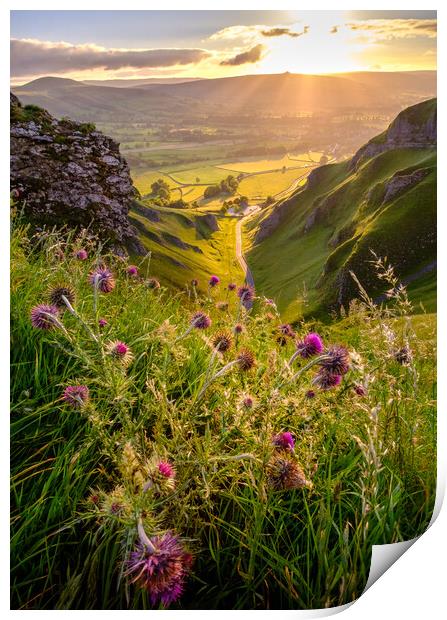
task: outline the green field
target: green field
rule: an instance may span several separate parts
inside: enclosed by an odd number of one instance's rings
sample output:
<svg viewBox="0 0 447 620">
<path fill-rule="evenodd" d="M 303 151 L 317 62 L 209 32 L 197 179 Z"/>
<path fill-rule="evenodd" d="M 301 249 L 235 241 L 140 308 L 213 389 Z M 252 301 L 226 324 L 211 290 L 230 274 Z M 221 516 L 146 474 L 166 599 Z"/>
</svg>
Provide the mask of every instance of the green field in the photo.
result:
<svg viewBox="0 0 447 620">
<path fill-rule="evenodd" d="M 288 155 L 276 158 L 261 159 L 249 158 L 239 161 L 221 164 L 217 167 L 227 170 L 232 171 L 249 173 L 280 169 L 284 167 L 289 168 L 296 165 L 296 163 L 292 162 L 288 156 Z"/>
<path fill-rule="evenodd" d="M 189 184 L 201 183 L 212 184 L 217 183 L 228 176 L 229 172 L 220 169 L 214 166 L 206 165 L 205 166 L 193 167 L 186 169 L 165 169 L 165 171 L 170 173 L 173 178 L 180 183 Z"/>
<path fill-rule="evenodd" d="M 245 178 L 240 182 L 238 190 L 239 194 L 247 196 L 249 199 L 264 198 L 270 195 L 273 196 L 285 190 L 296 180 L 312 168 L 304 167 L 300 169 L 288 170 L 285 172 L 275 172 L 256 175 Z"/>
<path fill-rule="evenodd" d="M 149 170 L 145 172 L 136 172 L 132 174 L 133 183 L 142 195 L 151 194 L 151 184 L 159 179 L 163 179 L 169 186 L 171 190 L 178 189 L 178 185 L 170 178 L 162 172 L 158 171 Z M 177 193 L 176 191 L 174 195 Z"/>
</svg>

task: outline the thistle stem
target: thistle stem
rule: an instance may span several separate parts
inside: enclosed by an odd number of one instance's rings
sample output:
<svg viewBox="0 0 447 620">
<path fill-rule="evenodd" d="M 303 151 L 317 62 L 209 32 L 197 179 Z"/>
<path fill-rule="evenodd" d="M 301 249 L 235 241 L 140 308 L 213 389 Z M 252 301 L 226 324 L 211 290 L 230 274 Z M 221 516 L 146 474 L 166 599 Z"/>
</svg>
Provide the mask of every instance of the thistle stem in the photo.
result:
<svg viewBox="0 0 447 620">
<path fill-rule="evenodd" d="M 98 339 L 91 329 L 80 316 L 75 310 L 67 298 L 63 295 L 62 294 L 62 299 L 71 314 L 76 317 L 86 330 L 92 339 L 97 343 L 98 343 Z"/>
<path fill-rule="evenodd" d="M 141 543 L 145 546 L 147 551 L 151 554 L 155 553 L 155 548 L 154 546 L 148 537 L 144 529 L 143 524 L 141 517 L 139 517 L 137 527 L 138 533 Z"/>
<path fill-rule="evenodd" d="M 239 360 L 234 360 L 228 363 L 207 381 L 206 380 L 204 384 L 198 395 L 196 401 L 200 400 L 200 399 L 211 384 L 213 382 L 218 378 L 227 372 L 230 368 L 239 363 Z"/>
</svg>

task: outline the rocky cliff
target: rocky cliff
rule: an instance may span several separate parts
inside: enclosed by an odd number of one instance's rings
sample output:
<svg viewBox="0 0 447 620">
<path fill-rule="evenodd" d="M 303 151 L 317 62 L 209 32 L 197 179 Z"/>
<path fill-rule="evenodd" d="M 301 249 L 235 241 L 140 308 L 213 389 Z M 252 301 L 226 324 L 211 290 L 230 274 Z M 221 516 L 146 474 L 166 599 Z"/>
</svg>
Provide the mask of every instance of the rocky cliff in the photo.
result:
<svg viewBox="0 0 447 620">
<path fill-rule="evenodd" d="M 66 119 L 57 120 L 44 110 L 35 106 L 22 106 L 17 97 L 11 94 L 11 167 L 10 172 L 11 190 L 23 205 L 25 216 L 34 225 L 66 226 L 73 228 L 88 228 L 116 251 L 130 250 L 134 253 L 146 253 L 128 219 L 129 208 L 136 194 L 125 159 L 120 155 L 118 143 L 98 131 L 90 124 L 82 124 Z"/>
</svg>

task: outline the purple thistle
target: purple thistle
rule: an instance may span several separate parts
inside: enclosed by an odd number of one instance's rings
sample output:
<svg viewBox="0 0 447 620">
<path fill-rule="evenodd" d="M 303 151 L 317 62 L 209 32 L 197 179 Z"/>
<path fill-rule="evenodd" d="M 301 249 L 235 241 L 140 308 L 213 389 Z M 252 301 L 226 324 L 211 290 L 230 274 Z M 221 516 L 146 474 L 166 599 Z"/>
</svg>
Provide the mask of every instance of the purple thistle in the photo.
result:
<svg viewBox="0 0 447 620">
<path fill-rule="evenodd" d="M 323 368 L 316 374 L 313 380 L 313 384 L 323 390 L 328 390 L 339 385 L 342 380 L 342 375 L 333 373 L 328 371 Z"/>
<path fill-rule="evenodd" d="M 97 288 L 100 292 L 105 293 L 109 293 L 114 289 L 115 285 L 115 280 L 112 272 L 107 268 L 103 266 L 100 266 L 95 269 L 89 274 L 89 281 L 91 285 Z"/>
<path fill-rule="evenodd" d="M 359 384 L 355 384 L 353 389 L 357 395 L 362 397 L 367 395 L 367 390 L 363 385 Z"/>
<path fill-rule="evenodd" d="M 120 361 L 123 365 L 127 366 L 133 359 L 133 354 L 130 349 L 128 345 L 121 341 L 114 341 L 108 343 L 107 348 L 107 352 L 115 359 Z"/>
<path fill-rule="evenodd" d="M 175 470 L 173 466 L 167 461 L 160 461 L 157 466 L 158 470 L 163 477 L 167 478 L 175 478 Z"/>
<path fill-rule="evenodd" d="M 98 321 L 98 324 L 101 329 L 108 325 L 108 321 L 106 319 L 102 318 L 101 317 Z"/>
<path fill-rule="evenodd" d="M 184 584 L 192 563 L 192 556 L 185 551 L 177 537 L 170 532 L 159 536 L 154 536 L 149 539 L 140 524 L 138 528 L 140 538 L 126 563 L 127 565 L 126 575 L 132 583 L 136 582 L 148 592 L 151 604 L 155 605 L 161 603 L 166 607 L 180 598 L 184 589 Z"/>
<path fill-rule="evenodd" d="M 58 326 L 59 324 L 58 318 L 59 312 L 58 308 L 54 305 L 41 304 L 32 308 L 30 315 L 32 326 L 39 329 L 49 330 L 54 328 Z"/>
<path fill-rule="evenodd" d="M 324 349 L 323 342 L 321 338 L 318 334 L 314 333 L 310 333 L 305 336 L 303 340 L 299 341 L 296 345 L 297 352 L 302 358 L 307 359 L 316 355 L 320 354 Z"/>
<path fill-rule="evenodd" d="M 292 434 L 289 432 L 283 432 L 274 436 L 272 440 L 273 445 L 279 448 L 291 451 L 293 451 L 295 443 Z"/>
<path fill-rule="evenodd" d="M 208 328 L 211 324 L 211 320 L 209 316 L 206 314 L 202 312 L 195 312 L 191 319 L 191 326 L 196 328 L 199 329 L 204 329 Z"/>
<path fill-rule="evenodd" d="M 305 397 L 308 399 L 313 399 L 315 396 L 316 395 L 314 390 L 309 390 L 305 393 Z"/>
<path fill-rule="evenodd" d="M 247 409 L 252 409 L 254 405 L 254 401 L 252 397 L 250 396 L 246 396 L 243 400 L 242 402 L 243 406 Z"/>
<path fill-rule="evenodd" d="M 209 280 L 209 285 L 210 287 L 214 287 L 219 284 L 220 280 L 220 279 L 218 276 L 214 275 L 212 275 Z"/>
<path fill-rule="evenodd" d="M 77 259 L 81 260 L 85 260 L 88 258 L 88 254 L 86 250 L 84 249 L 79 249 L 76 253 L 75 255 Z"/>
<path fill-rule="evenodd" d="M 243 331 L 244 330 L 243 325 L 240 324 L 236 324 L 234 327 L 234 333 L 237 334 L 241 334 Z"/>
<path fill-rule="evenodd" d="M 254 298 L 255 294 L 254 288 L 248 285 L 243 285 L 238 288 L 237 294 L 240 299 L 242 304 L 245 306 L 251 304 Z"/>
<path fill-rule="evenodd" d="M 137 277 L 138 275 L 138 270 L 137 266 L 133 265 L 129 265 L 127 269 L 127 274 L 131 277 Z"/>
<path fill-rule="evenodd" d="M 291 324 L 283 324 L 278 326 L 278 329 L 281 334 L 288 337 L 294 337 L 295 333 L 290 325 Z"/>
<path fill-rule="evenodd" d="M 348 351 L 344 346 L 336 345 L 329 348 L 324 355 L 324 357 L 319 361 L 319 365 L 325 370 L 335 375 L 344 375 L 349 371 L 350 365 L 350 356 Z"/>
<path fill-rule="evenodd" d="M 85 385 L 77 385 L 73 386 L 67 386 L 64 391 L 62 397 L 65 402 L 73 407 L 78 409 L 84 407 L 87 403 L 89 399 L 89 388 Z"/>
<path fill-rule="evenodd" d="M 229 291 L 233 291 L 235 290 L 237 285 L 234 283 L 229 283 L 228 285 L 228 289 Z"/>
</svg>

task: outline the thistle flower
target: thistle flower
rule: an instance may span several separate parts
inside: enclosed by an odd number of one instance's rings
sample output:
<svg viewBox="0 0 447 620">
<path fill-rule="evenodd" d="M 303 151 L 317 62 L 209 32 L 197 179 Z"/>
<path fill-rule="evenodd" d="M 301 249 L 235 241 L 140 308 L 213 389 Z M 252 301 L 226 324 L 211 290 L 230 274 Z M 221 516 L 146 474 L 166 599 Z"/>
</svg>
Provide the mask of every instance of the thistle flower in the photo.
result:
<svg viewBox="0 0 447 620">
<path fill-rule="evenodd" d="M 108 343 L 106 348 L 109 355 L 120 362 L 124 366 L 129 365 L 133 359 L 133 355 L 129 347 L 124 342 L 120 341 L 114 341 Z"/>
<path fill-rule="evenodd" d="M 313 384 L 323 390 L 328 390 L 339 385 L 342 380 L 342 375 L 331 372 L 323 368 L 315 375 L 313 380 Z"/>
<path fill-rule="evenodd" d="M 254 354 L 248 349 L 242 349 L 239 353 L 237 360 L 240 370 L 244 371 L 248 371 L 254 367 L 256 362 Z"/>
<path fill-rule="evenodd" d="M 218 285 L 220 281 L 220 279 L 218 276 L 214 275 L 212 275 L 209 280 L 209 285 L 210 287 L 214 287 Z"/>
<path fill-rule="evenodd" d="M 237 285 L 234 283 L 229 283 L 228 285 L 228 289 L 229 291 L 233 291 L 236 289 Z"/>
<path fill-rule="evenodd" d="M 108 321 L 106 319 L 102 318 L 101 317 L 98 321 L 98 326 L 99 324 L 100 329 L 103 329 L 107 324 L 108 326 Z"/>
<path fill-rule="evenodd" d="M 60 309 L 65 309 L 67 308 L 66 304 L 62 298 L 65 297 L 72 305 L 75 300 L 75 292 L 71 287 L 67 286 L 59 286 L 61 285 L 54 287 L 50 290 L 48 295 L 49 297 L 50 303 Z"/>
<path fill-rule="evenodd" d="M 185 581 L 191 568 L 192 558 L 184 549 L 178 538 L 173 533 L 169 532 L 159 536 L 148 538 L 140 521 L 138 527 L 139 539 L 136 544 L 135 550 L 131 552 L 126 563 L 126 575 L 132 583 L 136 583 L 147 591 L 152 606 L 161 603 L 166 607 L 179 599 L 183 592 Z"/>
<path fill-rule="evenodd" d="M 278 326 L 278 329 L 281 335 L 288 337 L 294 337 L 295 333 L 290 325 L 291 324 L 283 324 Z"/>
<path fill-rule="evenodd" d="M 233 329 L 234 333 L 237 334 L 241 334 L 243 332 L 244 328 L 242 324 L 236 324 Z"/>
<path fill-rule="evenodd" d="M 98 290 L 103 293 L 108 293 L 112 291 L 115 287 L 115 280 L 113 274 L 106 266 L 100 266 L 95 269 L 89 274 L 89 281 L 92 286 Z"/>
<path fill-rule="evenodd" d="M 318 363 L 325 370 L 335 375 L 344 375 L 349 371 L 350 365 L 350 356 L 348 350 L 342 346 L 336 345 L 329 348 Z"/>
<path fill-rule="evenodd" d="M 77 259 L 81 260 L 85 260 L 88 258 L 88 254 L 86 250 L 84 249 L 79 249 L 76 253 L 75 255 Z"/>
<path fill-rule="evenodd" d="M 310 485 L 305 476 L 303 471 L 290 454 L 284 451 L 280 452 L 282 453 L 273 456 L 267 466 L 267 479 L 270 487 L 276 491 L 299 489 Z"/>
<path fill-rule="evenodd" d="M 292 434 L 289 432 L 283 432 L 276 435 L 272 438 L 272 442 L 275 447 L 286 450 L 290 451 L 294 451 L 294 447 L 295 443 Z"/>
<path fill-rule="evenodd" d="M 313 399 L 315 396 L 316 395 L 314 390 L 309 390 L 305 393 L 305 397 L 308 399 Z"/>
<path fill-rule="evenodd" d="M 242 305 L 246 306 L 252 303 L 255 296 L 255 292 L 254 288 L 248 285 L 244 285 L 239 287 L 237 291 L 237 295 L 240 299 Z"/>
<path fill-rule="evenodd" d="M 166 478 L 174 478 L 176 474 L 174 467 L 168 462 L 166 461 L 160 461 L 158 464 L 158 470 L 160 474 Z"/>
<path fill-rule="evenodd" d="M 210 317 L 206 314 L 202 312 L 198 312 L 194 313 L 191 319 L 191 326 L 198 329 L 204 329 L 208 328 L 211 324 L 211 321 Z"/>
<path fill-rule="evenodd" d="M 157 278 L 152 277 L 147 280 L 147 287 L 151 289 L 155 290 L 160 288 L 160 283 Z"/>
<path fill-rule="evenodd" d="M 412 359 L 412 353 L 410 348 L 407 344 L 394 353 L 394 358 L 399 364 L 404 365 L 408 365 L 411 363 Z"/>
<path fill-rule="evenodd" d="M 85 385 L 76 385 L 74 386 L 67 386 L 64 390 L 62 398 L 66 403 L 75 408 L 78 409 L 85 407 L 89 400 L 89 388 Z"/>
<path fill-rule="evenodd" d="M 128 276 L 133 277 L 137 277 L 138 275 L 138 267 L 134 265 L 129 265 L 126 271 Z"/>
<path fill-rule="evenodd" d="M 59 322 L 58 318 L 59 312 L 58 308 L 54 305 L 49 305 L 41 304 L 32 308 L 30 315 L 32 326 L 39 329 L 49 330 L 59 326 Z"/>
<path fill-rule="evenodd" d="M 212 341 L 213 347 L 217 350 L 221 352 L 226 352 L 231 348 L 232 344 L 232 339 L 231 335 L 227 332 L 218 332 L 213 336 Z"/>
<path fill-rule="evenodd" d="M 304 338 L 304 339 L 296 343 L 296 347 L 298 355 L 305 359 L 312 357 L 319 354 L 323 351 L 323 342 L 321 338 L 318 334 L 314 333 L 308 333 Z"/>
<path fill-rule="evenodd" d="M 249 396 L 245 396 L 242 401 L 242 406 L 246 409 L 252 409 L 254 406 L 254 401 L 253 397 Z"/>
<path fill-rule="evenodd" d="M 367 390 L 364 385 L 359 384 L 355 384 L 353 388 L 355 392 L 357 395 L 362 397 L 367 395 Z"/>
</svg>

